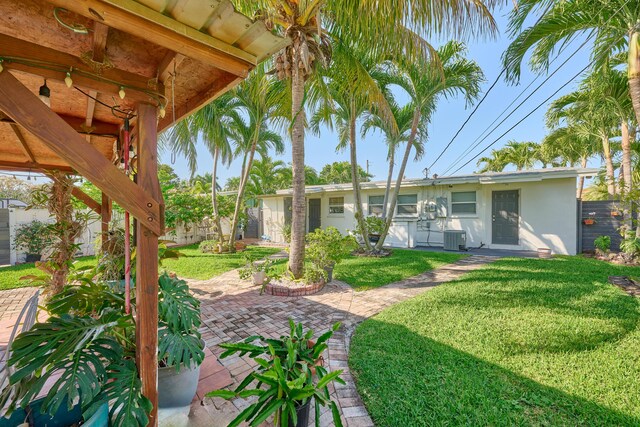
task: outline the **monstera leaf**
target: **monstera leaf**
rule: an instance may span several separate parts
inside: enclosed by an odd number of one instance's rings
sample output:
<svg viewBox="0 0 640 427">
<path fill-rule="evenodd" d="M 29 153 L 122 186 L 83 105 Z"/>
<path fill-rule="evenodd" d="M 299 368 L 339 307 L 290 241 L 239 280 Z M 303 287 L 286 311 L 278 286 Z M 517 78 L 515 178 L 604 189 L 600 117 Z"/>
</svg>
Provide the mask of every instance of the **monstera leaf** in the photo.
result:
<svg viewBox="0 0 640 427">
<path fill-rule="evenodd" d="M 183 280 L 171 277 L 165 273 L 159 277 L 159 318 L 168 325 L 168 327 L 175 331 L 189 332 L 197 330 L 201 323 L 198 299 L 189 293 L 189 289 L 187 283 Z"/>
<path fill-rule="evenodd" d="M 12 400 L 11 409 L 17 404 L 24 407 L 36 397 L 49 379 L 59 376 L 43 402 L 43 409 L 53 414 L 66 399 L 69 407 L 81 401 L 86 408 L 96 397 L 107 379 L 107 365 L 122 360 L 123 347 L 108 333 L 114 329 L 126 325 L 126 319 L 117 312 L 107 311 L 98 319 L 87 316 L 79 317 L 68 315 L 49 318 L 46 322 L 38 323 L 29 331 L 18 336 L 12 345 L 12 353 L 9 363 L 15 372 L 10 376 L 10 384 L 3 392 L 2 400 Z"/>
<path fill-rule="evenodd" d="M 109 425 L 113 427 L 143 427 L 147 426 L 149 422 L 148 415 L 152 408 L 152 404 L 142 393 L 142 384 L 138 376 L 138 372 L 134 361 L 128 358 L 125 358 L 116 363 L 109 366 L 108 378 L 107 383 L 103 388 L 100 399 L 95 401 L 85 412 L 85 418 L 95 412 L 104 402 L 108 402 L 110 407 L 110 415 L 111 421 Z"/>
<path fill-rule="evenodd" d="M 174 330 L 165 326 L 159 330 L 158 358 L 168 366 L 175 366 L 177 372 L 179 371 L 182 363 L 188 367 L 193 366 L 198 366 L 204 359 L 204 352 L 199 333 L 197 331 L 189 333 Z"/>
<path fill-rule="evenodd" d="M 108 308 L 113 308 L 124 312 L 124 295 L 119 294 L 112 291 L 109 286 L 103 283 L 97 283 L 87 279 L 82 281 L 80 285 L 68 285 L 58 294 L 51 298 L 46 307 L 49 313 L 55 315 L 61 315 L 69 313 L 75 313 L 81 315 L 89 315 L 99 313 Z"/>
</svg>

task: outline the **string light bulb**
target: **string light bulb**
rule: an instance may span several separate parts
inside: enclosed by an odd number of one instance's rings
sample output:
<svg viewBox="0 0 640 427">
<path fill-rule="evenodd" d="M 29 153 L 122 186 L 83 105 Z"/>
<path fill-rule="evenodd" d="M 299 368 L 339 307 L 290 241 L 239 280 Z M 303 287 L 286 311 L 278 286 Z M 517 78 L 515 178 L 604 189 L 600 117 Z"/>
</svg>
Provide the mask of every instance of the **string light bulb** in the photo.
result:
<svg viewBox="0 0 640 427">
<path fill-rule="evenodd" d="M 123 86 L 120 86 L 120 90 L 119 90 L 118 94 L 121 99 L 124 99 L 126 95 L 125 91 Z"/>
<path fill-rule="evenodd" d="M 160 118 L 164 118 L 166 115 L 166 110 L 165 106 L 161 104 L 159 110 L 159 114 Z"/>
<path fill-rule="evenodd" d="M 64 80 L 65 83 L 68 88 L 71 88 L 73 84 L 73 81 L 71 75 L 71 71 L 68 71 Z"/>
<path fill-rule="evenodd" d="M 1 57 L 0 60 L 0 74 L 3 70 L 3 65 L 2 65 L 4 61 Z"/>
<path fill-rule="evenodd" d="M 43 85 L 39 88 L 39 97 L 42 102 L 49 107 L 51 107 L 50 94 L 50 90 L 46 83 L 46 78 Z"/>
</svg>

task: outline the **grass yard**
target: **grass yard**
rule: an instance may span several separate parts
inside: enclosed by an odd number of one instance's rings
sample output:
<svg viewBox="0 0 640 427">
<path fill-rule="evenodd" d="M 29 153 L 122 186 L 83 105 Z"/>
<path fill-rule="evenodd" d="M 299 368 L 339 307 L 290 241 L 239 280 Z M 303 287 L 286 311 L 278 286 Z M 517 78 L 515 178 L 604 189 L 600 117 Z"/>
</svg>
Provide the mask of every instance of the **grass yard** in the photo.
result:
<svg viewBox="0 0 640 427">
<path fill-rule="evenodd" d="M 549 260 L 527 259 L 504 259 L 390 308 L 361 324 L 352 338 L 349 362 L 357 381 L 360 393 L 377 426 L 442 426 L 446 425 L 539 426 L 640 426 L 640 310 L 638 300 L 607 283 L 607 275 L 640 275 L 640 268 L 621 267 L 582 257 L 562 257 Z"/>
<path fill-rule="evenodd" d="M 273 247 L 257 246 L 248 246 L 246 251 L 240 253 L 226 254 L 221 254 L 201 253 L 197 244 L 177 248 L 184 255 L 177 259 L 165 259 L 161 268 L 175 272 L 180 278 L 184 278 L 205 280 L 245 265 L 244 253 L 256 258 L 263 258 L 281 251 L 282 249 Z"/>
<path fill-rule="evenodd" d="M 200 252 L 197 244 L 179 248 L 180 252 L 184 255 L 178 259 L 165 259 L 161 268 L 176 272 L 179 277 L 193 279 L 209 279 L 215 276 L 245 265 L 244 252 L 256 257 L 265 257 L 280 251 L 281 249 L 272 247 L 250 246 L 242 253 L 217 255 L 213 254 L 205 254 Z M 0 290 L 4 290 L 29 286 L 27 282 L 19 281 L 20 277 L 28 275 L 38 275 L 42 273 L 31 263 L 0 268 Z M 82 267 L 95 265 L 96 257 L 91 256 L 79 258 L 76 262 L 77 266 Z"/>
<path fill-rule="evenodd" d="M 335 267 L 333 275 L 334 279 L 347 283 L 357 291 L 362 291 L 382 286 L 420 274 L 454 262 L 467 256 L 455 253 L 443 253 L 401 249 L 394 249 L 392 255 L 380 258 L 370 257 L 350 256 Z M 273 269 L 282 275 L 286 270 L 286 261 L 277 261 Z"/>
</svg>

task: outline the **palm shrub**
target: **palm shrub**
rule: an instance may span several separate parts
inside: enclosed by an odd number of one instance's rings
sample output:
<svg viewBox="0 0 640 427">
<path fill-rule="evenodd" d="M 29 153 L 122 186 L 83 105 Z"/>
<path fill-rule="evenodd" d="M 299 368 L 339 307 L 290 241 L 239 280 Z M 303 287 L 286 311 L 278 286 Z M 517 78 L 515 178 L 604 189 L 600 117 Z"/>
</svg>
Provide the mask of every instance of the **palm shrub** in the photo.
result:
<svg viewBox="0 0 640 427">
<path fill-rule="evenodd" d="M 611 237 L 606 235 L 604 235 L 597 237 L 594 241 L 594 245 L 598 251 L 599 251 L 604 254 L 608 253 L 610 251 L 611 243 Z"/>
<path fill-rule="evenodd" d="M 640 238 L 636 236 L 635 231 L 630 231 L 626 233 L 624 238 L 620 244 L 621 251 L 628 255 L 632 257 L 640 255 Z"/>
<path fill-rule="evenodd" d="M 135 323 L 132 316 L 124 314 L 124 296 L 103 282 L 94 282 L 88 274 L 81 274 L 72 278 L 81 285 L 66 285 L 61 292 L 50 299 L 45 307 L 50 317 L 46 321 L 36 323 L 32 329 L 18 336 L 12 346 L 12 355 L 7 364 L 14 369 L 8 385 L 0 395 L 0 406 L 8 405 L 8 415 L 18 407 L 25 408 L 41 391 L 49 379 L 59 377 L 44 398 L 42 411 L 54 414 L 66 400 L 69 409 L 79 403 L 86 420 L 105 402 L 109 403 L 112 426 L 134 427 L 147 425 L 152 403 L 142 394 L 142 386 L 135 362 Z M 165 274 L 159 276 L 159 350 L 158 359 L 163 366 L 175 366 L 177 371 L 183 366 L 199 365 L 204 358 L 198 330 L 201 323 L 199 312 L 199 301 L 190 294 L 186 282 Z"/>
<path fill-rule="evenodd" d="M 296 324 L 290 319 L 290 334 L 276 339 L 259 336 L 252 336 L 238 343 L 228 343 L 219 345 L 225 350 L 220 357 L 224 358 L 237 354 L 241 357 L 248 355 L 258 363 L 257 369 L 249 373 L 235 390 L 217 390 L 207 393 L 206 397 L 219 397 L 228 400 L 238 398 L 258 397 L 256 401 L 245 408 L 228 426 L 236 426 L 244 421 L 255 427 L 274 414 L 274 425 L 285 427 L 298 425 L 298 410 L 304 405 L 310 404 L 313 398 L 315 413 L 315 425 L 319 427 L 320 407 L 330 405 L 332 412 L 334 424 L 338 427 L 342 425 L 337 405 L 331 399 L 327 386 L 333 381 L 345 384 L 339 377 L 341 370 L 330 372 L 322 366 L 322 354 L 328 347 L 327 342 L 339 327 L 341 323 L 335 323 L 331 329 L 313 341 L 313 330 L 304 331 L 301 323 Z M 253 384 L 255 388 L 248 388 Z"/>
</svg>

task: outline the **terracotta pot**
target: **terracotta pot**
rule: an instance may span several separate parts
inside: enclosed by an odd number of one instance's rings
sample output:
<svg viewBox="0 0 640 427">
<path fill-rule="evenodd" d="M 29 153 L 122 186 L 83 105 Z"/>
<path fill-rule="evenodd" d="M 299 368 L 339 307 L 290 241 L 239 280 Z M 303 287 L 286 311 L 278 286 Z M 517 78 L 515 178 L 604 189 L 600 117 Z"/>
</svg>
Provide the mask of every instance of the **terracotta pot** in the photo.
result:
<svg viewBox="0 0 640 427">
<path fill-rule="evenodd" d="M 595 224 L 596 221 L 593 219 L 584 219 L 583 222 L 584 225 L 591 225 Z"/>
</svg>

